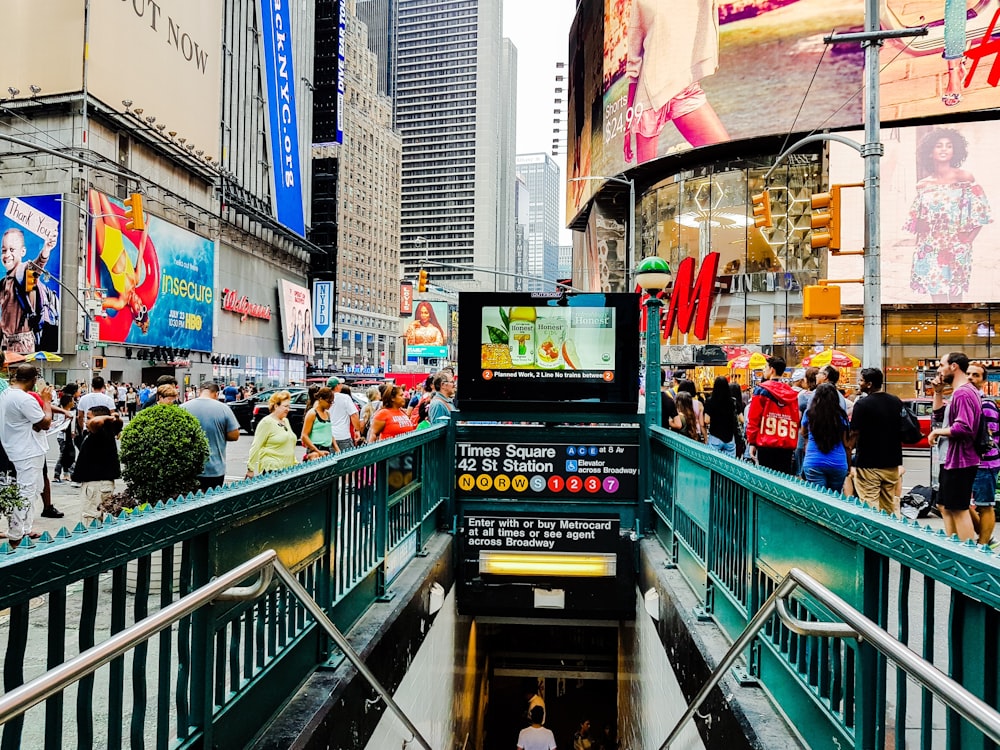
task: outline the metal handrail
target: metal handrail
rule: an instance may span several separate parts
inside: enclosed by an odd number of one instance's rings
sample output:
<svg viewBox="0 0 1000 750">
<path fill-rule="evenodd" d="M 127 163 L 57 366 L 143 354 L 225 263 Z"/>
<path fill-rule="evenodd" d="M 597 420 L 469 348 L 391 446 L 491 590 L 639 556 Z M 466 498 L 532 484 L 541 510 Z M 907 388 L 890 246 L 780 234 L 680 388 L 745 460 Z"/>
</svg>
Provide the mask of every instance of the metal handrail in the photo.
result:
<svg viewBox="0 0 1000 750">
<path fill-rule="evenodd" d="M 867 642 L 996 743 L 1000 743 L 1000 713 L 891 635 L 841 598 L 799 568 L 792 568 L 738 637 L 662 744 L 659 750 L 667 750 L 685 725 L 695 714 L 708 696 L 774 613 L 792 630 L 800 634 L 827 637 L 853 638 Z M 800 587 L 840 620 L 840 622 L 805 622 L 793 617 L 787 607 L 787 598 Z"/>
<path fill-rule="evenodd" d="M 22 714 L 34 706 L 58 693 L 207 604 L 217 601 L 242 601 L 256 599 L 266 591 L 273 575 L 277 576 L 330 636 L 352 664 L 384 701 L 387 706 L 406 727 L 416 742 L 426 750 L 432 748 L 338 629 L 308 592 L 279 560 L 275 550 L 266 550 L 258 555 L 132 626 L 0 697 L 0 726 Z M 260 574 L 260 579 L 251 586 L 236 586 L 254 574 Z"/>
</svg>

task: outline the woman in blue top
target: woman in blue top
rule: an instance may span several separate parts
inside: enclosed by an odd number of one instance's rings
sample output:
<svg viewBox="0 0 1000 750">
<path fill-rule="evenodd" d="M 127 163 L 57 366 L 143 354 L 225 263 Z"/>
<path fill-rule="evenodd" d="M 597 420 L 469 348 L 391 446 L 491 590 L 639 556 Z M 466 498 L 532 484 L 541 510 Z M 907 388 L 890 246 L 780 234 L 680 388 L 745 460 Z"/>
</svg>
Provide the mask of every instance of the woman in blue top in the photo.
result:
<svg viewBox="0 0 1000 750">
<path fill-rule="evenodd" d="M 848 471 L 847 455 L 845 445 L 848 427 L 847 415 L 840 406 L 839 395 L 834 385 L 822 382 L 815 391 L 809 407 L 802 417 L 802 429 L 808 434 L 803 463 L 803 472 L 807 481 L 839 492 L 843 487 Z"/>
</svg>

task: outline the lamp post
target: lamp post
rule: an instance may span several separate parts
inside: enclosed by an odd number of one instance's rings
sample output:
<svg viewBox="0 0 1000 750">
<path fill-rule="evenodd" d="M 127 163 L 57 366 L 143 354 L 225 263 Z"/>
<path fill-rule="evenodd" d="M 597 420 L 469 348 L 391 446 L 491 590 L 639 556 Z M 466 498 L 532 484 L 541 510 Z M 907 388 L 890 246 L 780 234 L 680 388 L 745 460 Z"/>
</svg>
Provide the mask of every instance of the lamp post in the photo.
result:
<svg viewBox="0 0 1000 750">
<path fill-rule="evenodd" d="M 587 181 L 596 180 L 614 182 L 620 184 L 627 185 L 629 189 L 628 228 L 626 255 L 624 266 L 626 273 L 626 291 L 631 291 L 633 287 L 631 276 L 632 263 L 635 256 L 635 185 L 634 180 L 616 176 L 608 176 L 592 175 L 582 177 L 570 178 L 568 182 Z"/>
<path fill-rule="evenodd" d="M 654 425 L 659 425 L 661 420 L 659 392 L 660 388 L 660 313 L 663 302 L 655 295 L 670 285 L 672 278 L 671 269 L 666 260 L 657 256 L 650 256 L 641 261 L 635 271 L 635 281 L 648 296 L 645 302 L 646 312 L 645 412 L 647 429 Z"/>
</svg>

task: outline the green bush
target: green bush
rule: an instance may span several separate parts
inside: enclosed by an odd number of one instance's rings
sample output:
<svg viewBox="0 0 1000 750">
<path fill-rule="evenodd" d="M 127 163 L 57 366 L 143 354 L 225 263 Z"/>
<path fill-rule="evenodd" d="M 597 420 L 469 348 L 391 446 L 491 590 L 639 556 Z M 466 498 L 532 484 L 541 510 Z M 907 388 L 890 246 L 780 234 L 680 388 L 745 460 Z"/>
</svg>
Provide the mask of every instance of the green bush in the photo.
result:
<svg viewBox="0 0 1000 750">
<path fill-rule="evenodd" d="M 155 504 L 198 489 L 198 480 L 209 454 L 208 443 L 200 424 L 190 413 L 174 405 L 158 405 L 141 410 L 122 430 L 120 455 L 122 474 L 131 496 L 140 502 Z"/>
</svg>

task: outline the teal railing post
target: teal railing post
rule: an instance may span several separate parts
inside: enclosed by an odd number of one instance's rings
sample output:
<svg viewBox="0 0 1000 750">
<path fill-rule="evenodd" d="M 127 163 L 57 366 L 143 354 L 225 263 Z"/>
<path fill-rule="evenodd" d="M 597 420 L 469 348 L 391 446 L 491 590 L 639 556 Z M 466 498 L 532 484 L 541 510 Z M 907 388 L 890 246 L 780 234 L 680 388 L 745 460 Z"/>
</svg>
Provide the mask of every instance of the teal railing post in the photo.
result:
<svg viewBox="0 0 1000 750">
<path fill-rule="evenodd" d="M 377 578 L 375 596 L 384 597 L 387 592 L 385 569 L 388 546 L 388 502 L 389 494 L 387 461 L 381 461 L 376 465 L 375 500 L 375 548 L 380 560 Z"/>
</svg>

